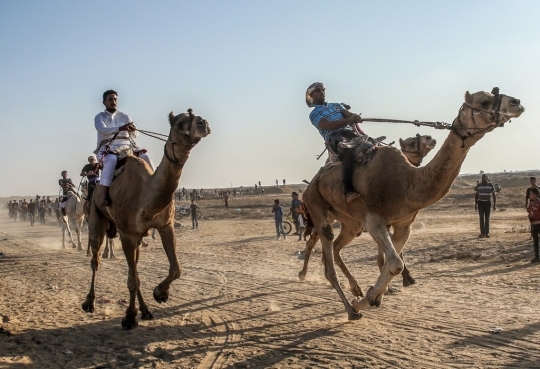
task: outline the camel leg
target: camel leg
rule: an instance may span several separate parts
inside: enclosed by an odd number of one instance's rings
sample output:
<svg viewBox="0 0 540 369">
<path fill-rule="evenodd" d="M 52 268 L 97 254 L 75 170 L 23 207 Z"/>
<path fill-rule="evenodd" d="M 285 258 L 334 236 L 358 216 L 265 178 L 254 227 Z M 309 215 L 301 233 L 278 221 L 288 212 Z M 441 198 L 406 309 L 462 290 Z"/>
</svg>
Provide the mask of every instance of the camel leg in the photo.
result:
<svg viewBox="0 0 540 369">
<path fill-rule="evenodd" d="M 404 246 L 408 240 L 410 236 L 411 231 L 411 227 L 412 221 L 411 223 L 407 223 L 403 224 L 394 225 L 394 233 L 392 237 L 392 242 L 396 250 L 399 254 L 400 258 L 404 261 L 402 251 Z M 403 284 L 404 287 L 408 287 L 416 283 L 415 279 L 411 275 L 409 271 L 404 263 L 402 274 Z"/>
<path fill-rule="evenodd" d="M 168 301 L 169 289 L 170 285 L 174 280 L 179 278 L 181 274 L 181 267 L 176 255 L 176 242 L 173 225 L 171 224 L 166 224 L 166 225 L 158 229 L 162 242 L 165 251 L 170 265 L 168 276 L 154 289 L 153 295 L 156 301 L 160 303 Z"/>
<path fill-rule="evenodd" d="M 356 299 L 352 301 L 355 311 L 361 310 L 373 305 L 378 306 L 382 303 L 383 295 L 387 292 L 388 286 L 394 276 L 400 274 L 403 270 L 404 264 L 398 253 L 401 249 L 403 245 L 399 246 L 399 251 L 395 248 L 389 235 L 386 225 L 386 221 L 382 218 L 373 214 L 369 214 L 366 218 L 366 227 L 373 238 L 377 243 L 379 248 L 382 250 L 386 259 L 381 270 L 381 273 L 375 285 L 369 288 L 365 297 L 360 300 Z"/>
<path fill-rule="evenodd" d="M 128 308 L 126 310 L 126 314 L 122 321 L 122 326 L 126 331 L 136 327 L 138 325 L 137 318 L 137 310 L 135 306 L 135 300 L 139 292 L 140 282 L 137 270 L 137 263 L 138 237 L 122 234 L 122 246 L 128 265 L 128 274 L 127 285 L 130 295 L 130 300 Z"/>
<path fill-rule="evenodd" d="M 343 248 L 347 245 L 356 237 L 358 233 L 356 230 L 352 230 L 347 227 L 346 224 L 342 223 L 341 231 L 338 237 L 334 242 L 333 247 L 334 258 L 336 263 L 340 268 L 348 280 L 349 281 L 350 289 L 353 295 L 363 297 L 364 295 L 363 291 L 356 279 L 352 275 L 343 261 L 340 253 Z"/>
<path fill-rule="evenodd" d="M 91 262 L 92 278 L 90 289 L 85 301 L 82 305 L 82 307 L 85 312 L 93 313 L 95 310 L 95 286 L 100 260 L 100 248 L 103 242 L 108 221 L 104 217 L 97 215 L 97 211 L 94 211 L 93 215 L 90 219 L 89 224 L 89 246 L 92 250 L 92 258 Z"/>
<path fill-rule="evenodd" d="M 298 276 L 301 281 L 305 280 L 305 277 L 307 273 L 308 264 L 309 262 L 311 253 L 314 246 L 315 246 L 319 239 L 319 234 L 315 231 L 314 231 L 311 236 L 309 240 L 306 242 L 306 246 L 305 251 L 303 269 L 299 272 Z"/>
<path fill-rule="evenodd" d="M 80 218 L 76 220 L 76 232 L 78 241 L 78 245 L 77 249 L 78 251 L 82 251 L 81 237 L 82 225 L 83 220 Z"/>
<path fill-rule="evenodd" d="M 141 319 L 145 320 L 149 320 L 153 319 L 153 316 L 149 310 L 148 307 L 144 301 L 140 288 L 138 288 L 137 291 L 137 298 L 139 302 L 139 309 L 141 313 Z M 136 250 L 136 260 L 135 264 L 139 264 L 138 263 L 140 252 L 140 246 L 138 246 Z"/>
</svg>

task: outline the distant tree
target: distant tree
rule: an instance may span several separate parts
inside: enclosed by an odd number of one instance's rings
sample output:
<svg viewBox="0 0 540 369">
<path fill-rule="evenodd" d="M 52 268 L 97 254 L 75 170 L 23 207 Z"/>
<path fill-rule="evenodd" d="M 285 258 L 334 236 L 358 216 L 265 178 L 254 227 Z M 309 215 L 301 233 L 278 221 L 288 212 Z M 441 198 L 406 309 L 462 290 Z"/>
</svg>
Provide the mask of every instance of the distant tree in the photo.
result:
<svg viewBox="0 0 540 369">
<path fill-rule="evenodd" d="M 484 174 L 484 171 L 482 170 L 481 169 L 480 174 Z"/>
</svg>

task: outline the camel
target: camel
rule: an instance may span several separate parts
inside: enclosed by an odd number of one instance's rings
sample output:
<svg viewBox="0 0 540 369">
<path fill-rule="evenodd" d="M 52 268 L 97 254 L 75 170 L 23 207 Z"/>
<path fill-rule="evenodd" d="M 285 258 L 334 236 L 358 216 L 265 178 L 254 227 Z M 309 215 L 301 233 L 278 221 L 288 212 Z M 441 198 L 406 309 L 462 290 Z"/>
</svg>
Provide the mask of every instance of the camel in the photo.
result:
<svg viewBox="0 0 540 369">
<path fill-rule="evenodd" d="M 315 229 L 321 240 L 326 278 L 338 293 L 350 320 L 356 320 L 362 317 L 360 311 L 371 306 L 380 306 L 392 278 L 404 271 L 404 263 L 400 255 L 411 231 L 411 226 L 420 210 L 437 202 L 447 194 L 457 176 L 470 148 L 486 134 L 501 126 L 510 119 L 518 117 L 525 111 L 519 100 L 499 93 L 497 87 L 490 93 L 482 91 L 471 94 L 467 90 L 465 100 L 452 124 L 451 131 L 437 154 L 426 166 L 418 168 L 409 163 L 403 154 L 394 147 L 380 147 L 367 166 L 356 166 L 354 174 L 354 187 L 361 196 L 349 204 L 345 200 L 341 183 L 341 167 L 321 168 L 303 194 L 303 200 L 311 216 Z M 369 233 L 383 252 L 385 260 L 375 285 L 369 288 L 365 296 L 358 283 L 342 260 L 340 251 L 364 230 Z M 354 298 L 349 302 L 339 284 L 334 265 L 334 260 L 348 279 Z M 341 222 L 341 231 L 335 242 L 331 222 L 333 218 Z M 391 237 L 387 227 L 394 229 Z"/>
<path fill-rule="evenodd" d="M 416 137 L 410 137 L 404 140 L 400 139 L 399 141 L 402 153 L 406 156 L 409 162 L 414 166 L 419 167 L 424 158 L 436 145 L 436 140 L 428 135 L 422 135 L 417 134 Z"/>
<path fill-rule="evenodd" d="M 419 167 L 423 159 L 436 145 L 436 140 L 428 135 L 421 135 L 418 134 L 414 137 L 410 137 L 404 140 L 400 139 L 401 151 L 412 165 Z M 304 263 L 303 268 L 299 273 L 299 279 L 304 281 L 306 275 L 311 253 L 319 238 L 318 234 L 312 231 L 313 227 L 309 213 L 305 212 L 309 220 L 305 230 L 304 237 L 311 235 L 310 239 L 306 243 L 306 248 L 304 254 Z M 409 270 L 404 266 L 402 273 L 404 288 L 413 285 L 416 281 L 410 274 Z M 378 249 L 377 265 L 381 268 L 384 262 L 384 255 L 381 249 Z M 359 296 L 363 296 L 363 292 L 359 286 L 355 285 L 355 291 Z M 397 293 L 400 291 L 390 286 L 388 286 L 388 293 Z M 403 259 L 402 253 L 400 256 Z"/>
<path fill-rule="evenodd" d="M 164 149 L 164 156 L 154 174 L 144 160 L 131 156 L 127 157 L 123 172 L 117 176 L 111 185 L 109 192 L 112 203 L 111 207 L 101 205 L 105 194 L 101 185 L 96 188 L 90 211 L 89 224 L 89 245 L 92 250 L 91 268 L 93 273 L 90 290 L 82 306 L 83 310 L 90 313 L 95 311 L 95 283 L 100 261 L 99 251 L 109 223 L 115 222 L 128 266 L 128 288 L 130 295 L 130 302 L 122 322 L 123 329 L 128 330 L 137 327 L 137 310 L 135 306 L 135 298 L 137 297 L 142 320 L 148 320 L 153 318 L 142 296 L 137 268 L 142 238 L 148 235 L 149 228 L 155 228 L 159 233 L 170 265 L 168 275 L 153 291 L 154 299 L 161 304 L 168 300 L 170 284 L 181 276 L 181 267 L 176 255 L 176 243 L 174 227 L 174 193 L 177 188 L 182 171 L 192 148 L 204 137 L 211 132 L 207 121 L 199 116 L 195 116 L 190 108 L 187 114 L 183 113 L 176 116 L 171 112 L 169 116 L 170 130 Z"/>
<path fill-rule="evenodd" d="M 84 217 L 84 210 L 86 201 L 81 199 L 78 195 L 72 192 L 69 192 L 67 201 L 65 207 L 66 216 L 63 216 L 62 229 L 62 248 L 65 249 L 65 238 L 66 232 L 68 233 L 70 240 L 72 244 L 72 248 L 77 248 L 79 252 L 82 250 L 81 243 L 81 233 L 82 225 Z M 70 222 L 75 225 L 78 242 L 77 246 L 75 244 L 72 237 L 72 233 L 69 226 Z"/>
</svg>

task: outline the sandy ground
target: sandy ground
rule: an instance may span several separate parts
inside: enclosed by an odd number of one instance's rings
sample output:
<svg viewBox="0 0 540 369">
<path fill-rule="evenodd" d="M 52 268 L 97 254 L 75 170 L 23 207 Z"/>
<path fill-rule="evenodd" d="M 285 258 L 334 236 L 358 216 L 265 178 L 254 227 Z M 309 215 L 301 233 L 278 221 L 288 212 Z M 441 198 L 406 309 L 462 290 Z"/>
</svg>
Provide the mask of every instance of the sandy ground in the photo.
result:
<svg viewBox="0 0 540 369">
<path fill-rule="evenodd" d="M 0 368 L 108 368 L 119 367 L 166 368 L 540 368 L 540 265 L 529 263 L 533 253 L 529 234 L 518 232 L 528 226 L 522 202 L 526 179 L 520 187 L 504 190 L 499 202 L 501 210 L 493 213 L 491 239 L 478 239 L 477 215 L 472 208 L 471 182 L 458 181 L 448 197 L 420 213 L 404 253 L 408 266 L 418 283 L 395 295 L 386 296 L 381 307 L 366 310 L 361 321 L 349 322 L 337 295 L 324 277 L 319 251 L 312 259 L 306 282 L 300 282 L 296 276 L 303 263 L 297 252 L 305 247 L 295 236 L 277 242 L 270 212 L 273 197 L 247 196 L 231 199 L 231 209 L 223 209 L 220 200 L 205 200 L 199 203 L 205 215 L 197 232 L 187 227 L 177 230 L 178 254 L 184 269 L 182 277 L 173 283 L 169 301 L 161 306 L 152 299 L 152 289 L 167 275 L 168 265 L 159 240 L 150 240 L 150 245 L 142 250 L 139 268 L 142 292 L 154 316 L 153 321 L 139 321 L 139 328 L 123 332 L 120 323 L 127 305 L 126 266 L 121 249 L 117 246 L 117 259 L 103 261 L 98 277 L 96 313 L 87 314 L 80 308 L 90 285 L 91 269 L 85 253 L 70 248 L 62 251 L 60 229 L 53 223 L 35 226 L 10 220 L 4 209 L 0 215 L 0 266 Z M 343 250 L 344 259 L 365 290 L 374 283 L 378 275 L 375 244 L 368 235 L 362 235 Z M 349 297 L 348 282 L 339 273 L 345 291 Z M 503 328 L 499 334 L 488 332 L 493 327 Z M 401 278 L 394 278 L 393 287 L 400 287 Z M 282 201 L 288 201 L 288 195 L 281 194 Z M 86 247 L 87 234 L 82 235 Z"/>
</svg>

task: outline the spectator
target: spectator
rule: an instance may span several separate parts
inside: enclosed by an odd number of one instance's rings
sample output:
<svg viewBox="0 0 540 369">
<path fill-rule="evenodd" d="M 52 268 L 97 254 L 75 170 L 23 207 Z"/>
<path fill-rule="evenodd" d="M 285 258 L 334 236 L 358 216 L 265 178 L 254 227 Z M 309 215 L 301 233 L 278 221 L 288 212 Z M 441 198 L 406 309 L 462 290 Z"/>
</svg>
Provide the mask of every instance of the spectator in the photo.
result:
<svg viewBox="0 0 540 369">
<path fill-rule="evenodd" d="M 283 178 L 283 186 L 285 186 L 286 182 L 285 178 L 284 180 Z"/>
<path fill-rule="evenodd" d="M 199 206 L 195 202 L 194 200 L 191 200 L 190 210 L 192 222 L 192 229 L 197 230 L 198 230 L 198 225 L 197 214 L 197 210 L 199 210 Z"/>
<path fill-rule="evenodd" d="M 532 188 L 540 188 L 537 186 L 537 182 L 536 177 L 530 177 L 530 183 L 531 187 L 527 188 L 526 193 L 525 208 L 528 209 L 528 207 L 530 196 L 530 192 Z"/>
<path fill-rule="evenodd" d="M 46 210 L 45 203 L 43 202 L 41 202 L 39 210 L 40 222 L 41 225 L 44 225 L 45 223 L 45 216 Z"/>
<path fill-rule="evenodd" d="M 299 196 L 297 192 L 292 192 L 291 196 L 292 198 L 291 204 L 290 213 L 293 219 L 296 231 L 295 231 L 294 235 L 298 235 L 299 233 L 299 225 L 298 218 L 299 214 L 298 209 L 300 207 L 300 203 Z"/>
<path fill-rule="evenodd" d="M 228 204 L 229 196 L 227 192 L 224 192 L 223 199 L 224 197 L 225 207 L 228 208 Z"/>
<path fill-rule="evenodd" d="M 280 207 L 279 201 L 280 200 L 276 199 L 272 208 L 272 213 L 274 214 L 275 220 L 275 224 L 277 236 L 277 240 L 280 240 L 280 236 L 283 235 L 283 239 L 284 239 L 288 238 L 283 228 L 283 209 L 281 205 Z"/>
<path fill-rule="evenodd" d="M 529 192 L 530 200 L 528 204 L 528 209 L 529 219 L 531 226 L 531 232 L 533 239 L 533 244 L 535 256 L 531 261 L 531 263 L 536 263 L 540 262 L 539 249 L 540 220 L 540 202 L 539 198 L 540 190 L 536 187 L 532 187 Z"/>
<path fill-rule="evenodd" d="M 476 185 L 475 190 L 475 211 L 478 211 L 480 219 L 480 226 L 481 234 L 478 236 L 481 238 L 489 238 L 490 236 L 489 230 L 490 220 L 491 203 L 491 199 L 493 199 L 493 210 L 496 211 L 496 199 L 495 190 L 493 184 L 489 180 L 487 174 L 482 174 L 482 181 Z"/>
</svg>

